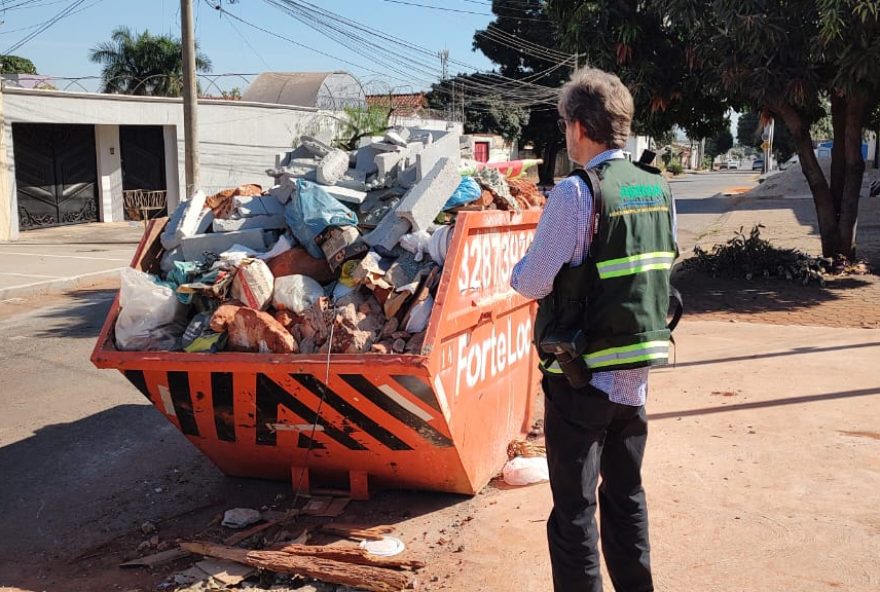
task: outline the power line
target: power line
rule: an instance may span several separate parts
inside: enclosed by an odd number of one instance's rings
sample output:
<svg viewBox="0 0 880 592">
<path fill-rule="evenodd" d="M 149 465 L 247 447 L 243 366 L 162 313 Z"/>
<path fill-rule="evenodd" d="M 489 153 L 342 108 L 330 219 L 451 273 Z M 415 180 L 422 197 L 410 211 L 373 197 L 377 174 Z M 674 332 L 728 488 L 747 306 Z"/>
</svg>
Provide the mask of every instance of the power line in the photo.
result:
<svg viewBox="0 0 880 592">
<path fill-rule="evenodd" d="M 429 5 L 403 0 L 381 0 L 386 2 L 417 7 L 426 8 L 434 10 L 464 14 L 483 16 L 494 16 L 490 13 L 486 13 L 452 8 Z"/>
<path fill-rule="evenodd" d="M 0 31 L 0 35 L 5 35 L 34 29 L 43 25 L 45 23 L 37 23 L 37 24 L 6 31 Z M 72 16 L 86 10 L 103 1 L 104 0 L 94 0 L 94 1 L 70 13 L 68 16 Z M 57 4 L 68 0 L 55 0 L 49 4 Z M 40 6 L 48 6 L 48 4 Z M 4 9 L 0 8 L 0 12 Z"/>
<path fill-rule="evenodd" d="M 479 16 L 487 16 L 491 17 L 496 15 L 492 13 L 481 12 L 431 5 L 404 0 L 381 0 L 385 2 L 423 8 L 440 11 Z M 540 22 L 547 22 L 547 18 L 537 18 L 533 17 L 517 16 L 520 20 L 524 20 Z"/>
<path fill-rule="evenodd" d="M 22 47 L 27 43 L 41 34 L 58 22 L 71 14 L 73 10 L 77 8 L 85 2 L 85 0 L 74 0 L 73 2 L 46 21 L 38 28 L 7 49 L 4 53 L 10 54 L 16 51 Z"/>
<path fill-rule="evenodd" d="M 339 27 L 344 26 L 355 29 L 426 56 L 436 56 L 435 52 L 421 46 L 387 34 L 346 18 L 341 15 L 307 2 L 300 2 L 296 0 L 263 0 L 268 3 L 277 6 L 301 22 L 309 21 L 326 33 L 330 30 L 338 32 L 346 36 L 344 41 L 335 36 L 336 41 L 354 51 L 347 41 L 351 37 L 365 45 L 370 45 L 412 68 L 414 64 L 424 72 L 424 63 L 392 51 L 385 47 L 365 40 L 360 35 Z M 511 82 L 522 87 L 521 91 L 531 91 L 532 94 L 512 93 L 508 90 L 499 93 L 499 88 L 494 88 L 474 80 L 462 84 L 475 92 L 480 91 L 488 95 L 503 94 L 506 98 L 529 104 L 544 101 L 548 91 L 555 95 L 555 90 L 548 87 L 526 83 L 494 73 L 490 82 L 497 83 L 499 79 Z M 456 60 L 449 61 L 471 70 L 480 70 L 476 66 Z M 278 4 L 283 4 L 288 8 L 283 8 Z M 534 93 L 543 93 L 539 97 Z M 326 20 L 322 22 L 321 15 Z"/>
</svg>

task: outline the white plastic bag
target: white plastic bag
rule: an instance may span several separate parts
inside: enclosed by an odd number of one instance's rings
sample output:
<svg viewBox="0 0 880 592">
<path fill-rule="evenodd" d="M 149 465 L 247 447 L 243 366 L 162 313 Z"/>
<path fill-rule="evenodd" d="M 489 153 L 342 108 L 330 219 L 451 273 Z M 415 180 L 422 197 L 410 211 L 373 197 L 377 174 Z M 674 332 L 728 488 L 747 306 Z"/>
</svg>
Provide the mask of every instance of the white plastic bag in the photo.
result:
<svg viewBox="0 0 880 592">
<path fill-rule="evenodd" d="M 502 473 L 504 481 L 509 485 L 516 486 L 520 486 L 549 481 L 549 470 L 546 457 L 520 457 L 518 456 L 508 461 L 504 467 Z"/>
<path fill-rule="evenodd" d="M 433 260 L 440 265 L 444 265 L 448 251 L 449 244 L 451 240 L 453 227 L 447 225 L 440 228 L 432 235 L 426 249 Z"/>
<path fill-rule="evenodd" d="M 422 230 L 417 232 L 403 235 L 400 240 L 400 246 L 409 252 L 415 254 L 415 262 L 421 262 L 424 257 L 424 253 L 428 251 L 428 247 L 431 240 L 431 235 L 426 231 Z"/>
<path fill-rule="evenodd" d="M 170 350 L 174 348 L 185 327 L 184 309 L 171 288 L 154 283 L 153 277 L 148 274 L 126 267 L 121 274 L 120 304 L 121 310 L 117 319 L 115 329 L 117 347 L 121 350 L 146 351 Z"/>
<path fill-rule="evenodd" d="M 324 294 L 324 290 L 318 282 L 312 278 L 304 275 L 289 275 L 276 278 L 273 299 L 273 304 L 276 308 L 289 310 L 299 315 L 314 305 Z"/>
<path fill-rule="evenodd" d="M 426 299 L 415 304 L 412 308 L 409 314 L 410 315 L 405 327 L 405 331 L 411 334 L 419 333 L 425 330 L 429 322 L 432 310 L 434 305 L 434 300 L 429 294 Z"/>
</svg>

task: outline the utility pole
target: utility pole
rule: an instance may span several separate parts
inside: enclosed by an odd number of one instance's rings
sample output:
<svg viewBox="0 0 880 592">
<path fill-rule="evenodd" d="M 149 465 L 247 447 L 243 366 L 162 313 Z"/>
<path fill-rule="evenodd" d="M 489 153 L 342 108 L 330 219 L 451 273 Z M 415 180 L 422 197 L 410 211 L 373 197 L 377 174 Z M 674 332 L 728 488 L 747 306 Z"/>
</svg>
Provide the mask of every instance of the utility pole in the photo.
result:
<svg viewBox="0 0 880 592">
<path fill-rule="evenodd" d="M 8 241 L 12 240 L 13 229 L 12 226 L 12 207 L 13 197 L 10 191 L 10 185 L 8 177 L 7 146 L 5 120 L 3 107 L 2 76 L 0 76 L 0 241 Z"/>
<path fill-rule="evenodd" d="M 448 78 L 448 66 L 449 50 L 445 49 L 438 52 L 441 64 L 441 89 Z M 450 103 L 447 102 L 446 113 L 447 120 L 451 121 L 454 110 L 454 96 L 453 94 L 452 108 L 450 108 Z"/>
<path fill-rule="evenodd" d="M 200 169 L 198 135 L 197 98 L 197 91 L 195 65 L 195 43 L 193 27 L 192 0 L 181 0 L 181 20 L 183 67 L 183 93 L 185 148 L 185 198 L 187 199 L 200 188 Z"/>
</svg>

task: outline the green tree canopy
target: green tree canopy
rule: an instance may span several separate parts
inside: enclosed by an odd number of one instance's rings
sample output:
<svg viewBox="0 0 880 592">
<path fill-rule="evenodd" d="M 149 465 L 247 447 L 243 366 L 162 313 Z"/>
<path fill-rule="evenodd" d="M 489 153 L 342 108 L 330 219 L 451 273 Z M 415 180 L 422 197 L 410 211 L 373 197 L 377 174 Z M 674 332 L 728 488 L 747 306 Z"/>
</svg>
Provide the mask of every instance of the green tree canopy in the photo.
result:
<svg viewBox="0 0 880 592">
<path fill-rule="evenodd" d="M 705 145 L 705 154 L 713 159 L 717 156 L 727 153 L 733 146 L 733 135 L 728 127 L 712 137 L 707 139 Z"/>
<path fill-rule="evenodd" d="M 638 110 L 649 108 L 649 122 L 678 123 L 692 136 L 706 137 L 729 107 L 751 109 L 784 122 L 792 136 L 816 206 L 824 255 L 853 257 L 860 187 L 865 166 L 860 153 L 862 131 L 880 98 L 880 9 L 876 0 L 767 0 L 763 2 L 735 0 L 658 0 L 654 2 L 601 2 L 597 0 L 548 0 L 549 8 L 563 26 L 561 33 L 563 46 L 585 50 L 594 65 L 618 73 L 634 94 Z M 826 179 L 814 154 L 810 127 L 824 116 L 821 99 L 829 96 L 834 138 L 830 179 Z"/>
<path fill-rule="evenodd" d="M 522 137 L 524 127 L 529 123 L 530 110 L 508 103 L 501 94 L 487 94 L 483 91 L 474 93 L 473 89 L 480 87 L 492 79 L 493 74 L 481 74 L 478 79 L 472 75 L 461 75 L 434 85 L 426 97 L 430 108 L 442 111 L 452 109 L 454 95 L 456 99 L 456 110 L 462 110 L 464 118 L 465 133 L 494 133 L 502 136 L 509 141 L 516 141 Z M 503 80 L 498 79 L 497 84 L 503 84 Z"/>
<path fill-rule="evenodd" d="M 111 41 L 101 43 L 90 51 L 90 61 L 102 65 L 103 92 L 125 94 L 159 96 L 180 96 L 182 92 L 182 76 L 183 68 L 181 43 L 179 39 L 166 35 L 154 35 L 147 31 L 135 35 L 128 27 L 120 26 L 112 32 Z M 209 72 L 212 66 L 210 61 L 202 52 L 196 52 L 196 69 L 200 72 Z"/>
<path fill-rule="evenodd" d="M 558 30 L 547 10 L 547 3 L 543 0 L 493 0 L 492 10 L 496 17 L 486 28 L 475 32 L 473 48 L 483 53 L 489 60 L 498 65 L 498 74 L 510 79 L 523 80 L 529 84 L 550 89 L 558 89 L 565 82 L 575 66 L 575 56 L 559 47 Z M 555 100 L 542 100 L 528 106 L 528 118 L 519 117 L 522 127 L 521 142 L 533 144 L 537 155 L 545 161 L 539 170 L 540 181 L 545 184 L 553 184 L 557 154 L 565 145 L 564 137 L 558 129 L 556 122 L 559 117 L 555 105 Z"/>
<path fill-rule="evenodd" d="M 15 73 L 36 75 L 37 71 L 35 66 L 31 60 L 19 56 L 11 55 L 0 55 L 0 71 L 4 74 L 15 74 Z"/>
</svg>

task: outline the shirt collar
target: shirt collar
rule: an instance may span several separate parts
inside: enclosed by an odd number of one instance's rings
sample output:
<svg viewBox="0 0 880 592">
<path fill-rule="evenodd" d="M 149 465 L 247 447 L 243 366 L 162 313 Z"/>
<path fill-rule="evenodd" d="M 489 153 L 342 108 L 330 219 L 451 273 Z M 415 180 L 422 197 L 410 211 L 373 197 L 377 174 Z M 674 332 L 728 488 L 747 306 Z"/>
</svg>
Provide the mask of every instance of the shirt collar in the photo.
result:
<svg viewBox="0 0 880 592">
<path fill-rule="evenodd" d="M 625 157 L 622 149 L 609 149 L 597 155 L 586 164 L 585 169 L 593 168 L 608 160 L 615 159 L 621 159 Z"/>
</svg>

